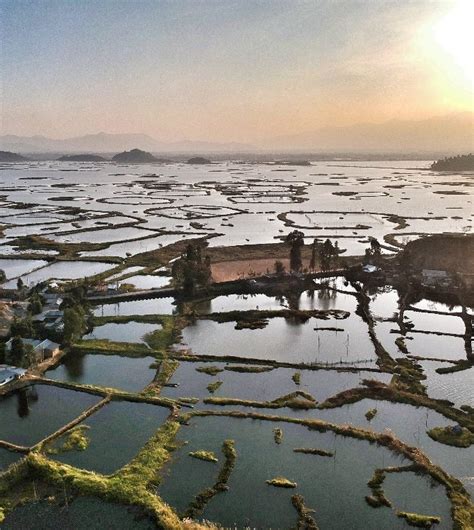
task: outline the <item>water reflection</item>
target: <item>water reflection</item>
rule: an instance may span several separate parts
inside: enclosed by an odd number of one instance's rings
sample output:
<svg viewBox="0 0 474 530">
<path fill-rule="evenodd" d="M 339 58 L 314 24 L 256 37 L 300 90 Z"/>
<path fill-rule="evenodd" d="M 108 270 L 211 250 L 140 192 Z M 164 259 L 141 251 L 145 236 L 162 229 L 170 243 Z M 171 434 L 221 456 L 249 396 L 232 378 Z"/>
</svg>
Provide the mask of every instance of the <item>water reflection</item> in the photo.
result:
<svg viewBox="0 0 474 530">
<path fill-rule="evenodd" d="M 29 386 L 31 387 L 26 387 L 15 392 L 17 400 L 17 413 L 20 418 L 26 418 L 30 413 L 30 405 L 38 402 L 39 398 L 38 393 L 35 386 Z"/>
</svg>

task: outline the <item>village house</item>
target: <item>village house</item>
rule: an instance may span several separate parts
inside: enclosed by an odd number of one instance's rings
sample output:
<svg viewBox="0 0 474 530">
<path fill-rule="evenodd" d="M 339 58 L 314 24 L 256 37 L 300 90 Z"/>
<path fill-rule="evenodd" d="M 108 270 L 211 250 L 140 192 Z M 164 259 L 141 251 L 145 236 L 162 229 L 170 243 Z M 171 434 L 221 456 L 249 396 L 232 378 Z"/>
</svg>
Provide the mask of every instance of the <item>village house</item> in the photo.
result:
<svg viewBox="0 0 474 530">
<path fill-rule="evenodd" d="M 22 378 L 26 374 L 26 370 L 24 369 L 2 364 L 0 366 L 0 387 L 1 387 L 15 380 Z"/>
<path fill-rule="evenodd" d="M 60 345 L 48 339 L 42 340 L 23 338 L 22 341 L 24 345 L 31 348 L 31 350 L 35 357 L 36 362 L 41 362 L 46 359 L 52 357 L 58 353 L 60 349 Z M 10 353 L 12 346 L 13 339 L 11 339 L 5 343 L 5 352 Z"/>
</svg>

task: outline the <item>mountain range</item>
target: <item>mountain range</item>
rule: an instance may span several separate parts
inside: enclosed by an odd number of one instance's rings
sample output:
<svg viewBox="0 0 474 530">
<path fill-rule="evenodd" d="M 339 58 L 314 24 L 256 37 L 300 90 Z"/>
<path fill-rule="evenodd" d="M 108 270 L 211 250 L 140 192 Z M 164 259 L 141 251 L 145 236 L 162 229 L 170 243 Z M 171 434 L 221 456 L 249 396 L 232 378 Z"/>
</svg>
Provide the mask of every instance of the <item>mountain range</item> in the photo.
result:
<svg viewBox="0 0 474 530">
<path fill-rule="evenodd" d="M 55 139 L 43 136 L 33 136 L 27 137 L 12 135 L 6 135 L 0 136 L 0 149 L 22 153 L 114 153 L 139 148 L 146 151 L 159 152 L 183 152 L 187 153 L 194 152 L 241 152 L 255 149 L 250 145 L 235 143 L 219 143 L 198 141 L 164 142 L 158 141 L 146 134 L 112 134 L 101 132 L 101 133 L 63 139 Z"/>
<path fill-rule="evenodd" d="M 393 120 L 382 123 L 365 123 L 344 127 L 327 127 L 299 134 L 274 138 L 262 143 L 267 149 L 307 150 L 350 152 L 393 152 L 397 153 L 430 152 L 470 152 L 474 150 L 474 112 L 466 112 L 416 121 L 400 120 Z"/>
<path fill-rule="evenodd" d="M 137 148 L 156 153 L 240 153 L 277 151 L 282 152 L 302 151 L 319 153 L 324 152 L 405 153 L 428 152 L 453 153 L 474 152 L 474 112 L 465 112 L 415 121 L 392 120 L 382 123 L 364 123 L 343 127 L 325 127 L 298 134 L 269 138 L 254 144 L 217 142 L 193 141 L 167 142 L 159 141 L 146 134 L 116 134 L 100 133 L 64 139 L 54 139 L 43 136 L 33 136 L 27 137 L 11 135 L 0 136 L 0 149 L 20 153 L 113 153 Z"/>
</svg>

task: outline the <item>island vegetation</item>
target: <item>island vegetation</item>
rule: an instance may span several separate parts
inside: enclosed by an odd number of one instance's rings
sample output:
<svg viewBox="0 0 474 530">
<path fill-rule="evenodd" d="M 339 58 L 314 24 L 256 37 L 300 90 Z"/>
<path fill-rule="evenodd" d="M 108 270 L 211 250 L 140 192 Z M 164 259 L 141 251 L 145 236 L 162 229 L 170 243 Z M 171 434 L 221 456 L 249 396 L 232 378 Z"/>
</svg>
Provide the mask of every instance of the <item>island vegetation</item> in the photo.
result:
<svg viewBox="0 0 474 530">
<path fill-rule="evenodd" d="M 466 155 L 460 155 L 451 157 L 447 157 L 439 160 L 433 163 L 430 168 L 435 171 L 474 171 L 474 154 L 470 154 Z"/>
</svg>

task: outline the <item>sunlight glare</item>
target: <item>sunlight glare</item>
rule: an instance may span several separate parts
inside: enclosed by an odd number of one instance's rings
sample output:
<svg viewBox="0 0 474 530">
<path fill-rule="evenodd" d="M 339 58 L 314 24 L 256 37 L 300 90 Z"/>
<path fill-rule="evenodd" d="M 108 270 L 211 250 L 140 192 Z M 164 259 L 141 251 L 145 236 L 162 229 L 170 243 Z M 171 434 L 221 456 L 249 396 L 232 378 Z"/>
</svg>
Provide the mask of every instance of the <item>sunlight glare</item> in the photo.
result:
<svg viewBox="0 0 474 530">
<path fill-rule="evenodd" d="M 433 32 L 436 43 L 447 53 L 454 62 L 462 71 L 464 75 L 471 84 L 474 83 L 474 33 L 472 26 L 474 19 L 474 2 L 471 0 L 459 0 L 450 12 L 437 23 L 433 28 Z"/>
</svg>

